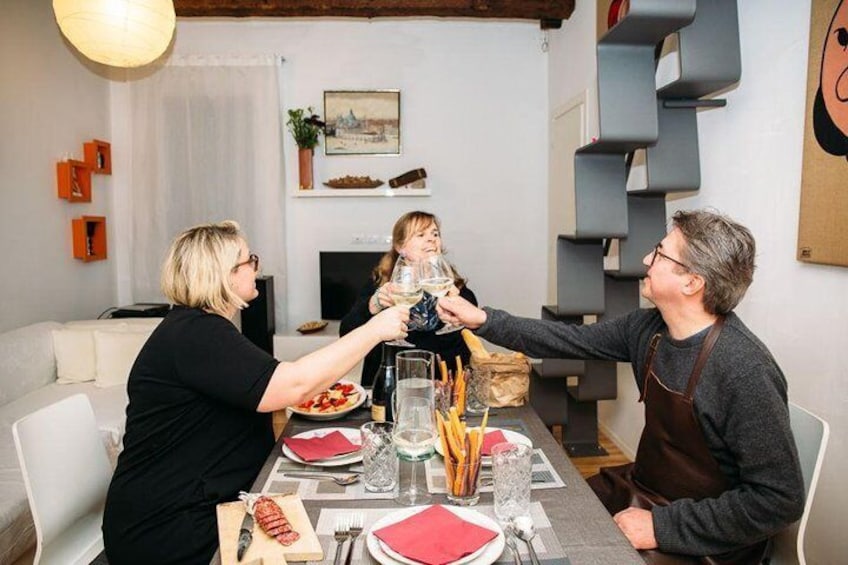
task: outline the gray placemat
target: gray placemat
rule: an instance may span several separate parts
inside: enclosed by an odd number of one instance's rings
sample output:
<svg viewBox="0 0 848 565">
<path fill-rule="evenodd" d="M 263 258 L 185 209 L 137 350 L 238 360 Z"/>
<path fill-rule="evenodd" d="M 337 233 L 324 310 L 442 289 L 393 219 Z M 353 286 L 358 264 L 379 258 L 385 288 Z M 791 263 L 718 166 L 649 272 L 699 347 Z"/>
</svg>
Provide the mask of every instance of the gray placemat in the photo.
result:
<svg viewBox="0 0 848 565">
<path fill-rule="evenodd" d="M 340 518 L 347 520 L 355 514 L 360 514 L 364 522 L 364 530 L 357 540 L 353 551 L 351 565 L 374 565 L 378 563 L 368 552 L 366 541 L 367 533 L 375 522 L 400 508 L 393 508 L 373 508 L 357 510 L 338 508 L 325 508 L 321 510 L 315 529 L 323 549 L 325 557 L 323 561 L 309 562 L 322 565 L 332 565 L 336 547 L 334 536 L 335 527 Z M 546 565 L 571 565 L 540 502 L 533 502 L 530 509 L 537 533 L 533 541 L 533 545 L 542 563 Z M 479 505 L 471 508 L 495 520 L 494 511 L 492 505 Z M 507 547 L 494 563 L 512 565 L 513 561 L 511 553 Z M 524 543 L 519 540 L 518 545 L 522 561 L 526 563 L 530 562 L 529 551 Z M 346 555 L 350 542 L 343 543 L 342 559 Z M 469 562 L 469 565 L 481 565 L 476 560 Z"/>
</svg>

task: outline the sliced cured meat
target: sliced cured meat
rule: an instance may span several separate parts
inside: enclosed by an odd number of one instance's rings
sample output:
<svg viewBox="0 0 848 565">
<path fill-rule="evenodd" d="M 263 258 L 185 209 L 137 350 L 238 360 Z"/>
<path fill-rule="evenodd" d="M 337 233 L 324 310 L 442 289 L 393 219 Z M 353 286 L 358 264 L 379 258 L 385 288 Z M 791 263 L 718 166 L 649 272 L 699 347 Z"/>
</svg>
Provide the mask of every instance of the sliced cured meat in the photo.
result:
<svg viewBox="0 0 848 565">
<path fill-rule="evenodd" d="M 299 539 L 300 534 L 294 530 L 279 505 L 272 499 L 266 496 L 249 494 L 245 494 L 244 499 L 248 507 L 248 511 L 252 512 L 256 521 L 267 535 L 274 538 L 283 545 L 290 545 Z"/>
</svg>

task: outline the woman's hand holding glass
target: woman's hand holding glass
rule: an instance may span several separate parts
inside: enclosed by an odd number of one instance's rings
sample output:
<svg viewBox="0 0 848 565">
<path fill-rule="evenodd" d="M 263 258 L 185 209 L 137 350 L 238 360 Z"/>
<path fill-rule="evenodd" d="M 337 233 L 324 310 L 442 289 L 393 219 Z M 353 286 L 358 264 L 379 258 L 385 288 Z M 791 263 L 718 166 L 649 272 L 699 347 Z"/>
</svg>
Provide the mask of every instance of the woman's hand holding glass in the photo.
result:
<svg viewBox="0 0 848 565">
<path fill-rule="evenodd" d="M 368 325 L 374 327 L 382 341 L 401 339 L 406 338 L 408 330 L 407 325 L 409 321 L 409 309 L 405 307 L 392 307 L 382 311 L 373 317 L 369 321 Z"/>
</svg>

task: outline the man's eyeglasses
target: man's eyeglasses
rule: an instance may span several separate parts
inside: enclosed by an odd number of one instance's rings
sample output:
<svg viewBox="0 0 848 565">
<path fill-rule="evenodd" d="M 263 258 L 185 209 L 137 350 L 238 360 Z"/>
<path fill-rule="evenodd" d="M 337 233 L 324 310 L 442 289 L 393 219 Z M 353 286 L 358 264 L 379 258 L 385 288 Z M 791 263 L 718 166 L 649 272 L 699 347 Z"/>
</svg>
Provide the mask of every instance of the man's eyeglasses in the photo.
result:
<svg viewBox="0 0 848 565">
<path fill-rule="evenodd" d="M 684 268 L 688 271 L 691 271 L 691 268 L 686 264 L 667 255 L 660 251 L 661 243 L 655 245 L 652 258 L 649 266 L 653 266 L 658 256 L 668 260 Z"/>
<path fill-rule="evenodd" d="M 259 256 L 256 254 L 250 254 L 248 260 L 242 262 L 235 265 L 232 270 L 235 272 L 242 266 L 250 264 L 255 272 L 257 272 L 259 267 Z"/>
</svg>

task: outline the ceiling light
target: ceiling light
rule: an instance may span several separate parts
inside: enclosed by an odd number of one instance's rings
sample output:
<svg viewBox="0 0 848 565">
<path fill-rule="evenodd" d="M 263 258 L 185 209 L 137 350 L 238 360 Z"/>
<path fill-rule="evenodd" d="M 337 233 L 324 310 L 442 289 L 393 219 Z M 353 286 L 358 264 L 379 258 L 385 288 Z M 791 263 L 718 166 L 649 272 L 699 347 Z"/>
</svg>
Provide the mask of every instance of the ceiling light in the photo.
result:
<svg viewBox="0 0 848 565">
<path fill-rule="evenodd" d="M 170 43 L 175 27 L 175 12 L 172 0 L 53 0 L 53 10 L 60 29 L 69 42 L 88 58 L 100 63 L 120 67 L 136 67 L 148 64 L 163 54 Z"/>
</svg>

